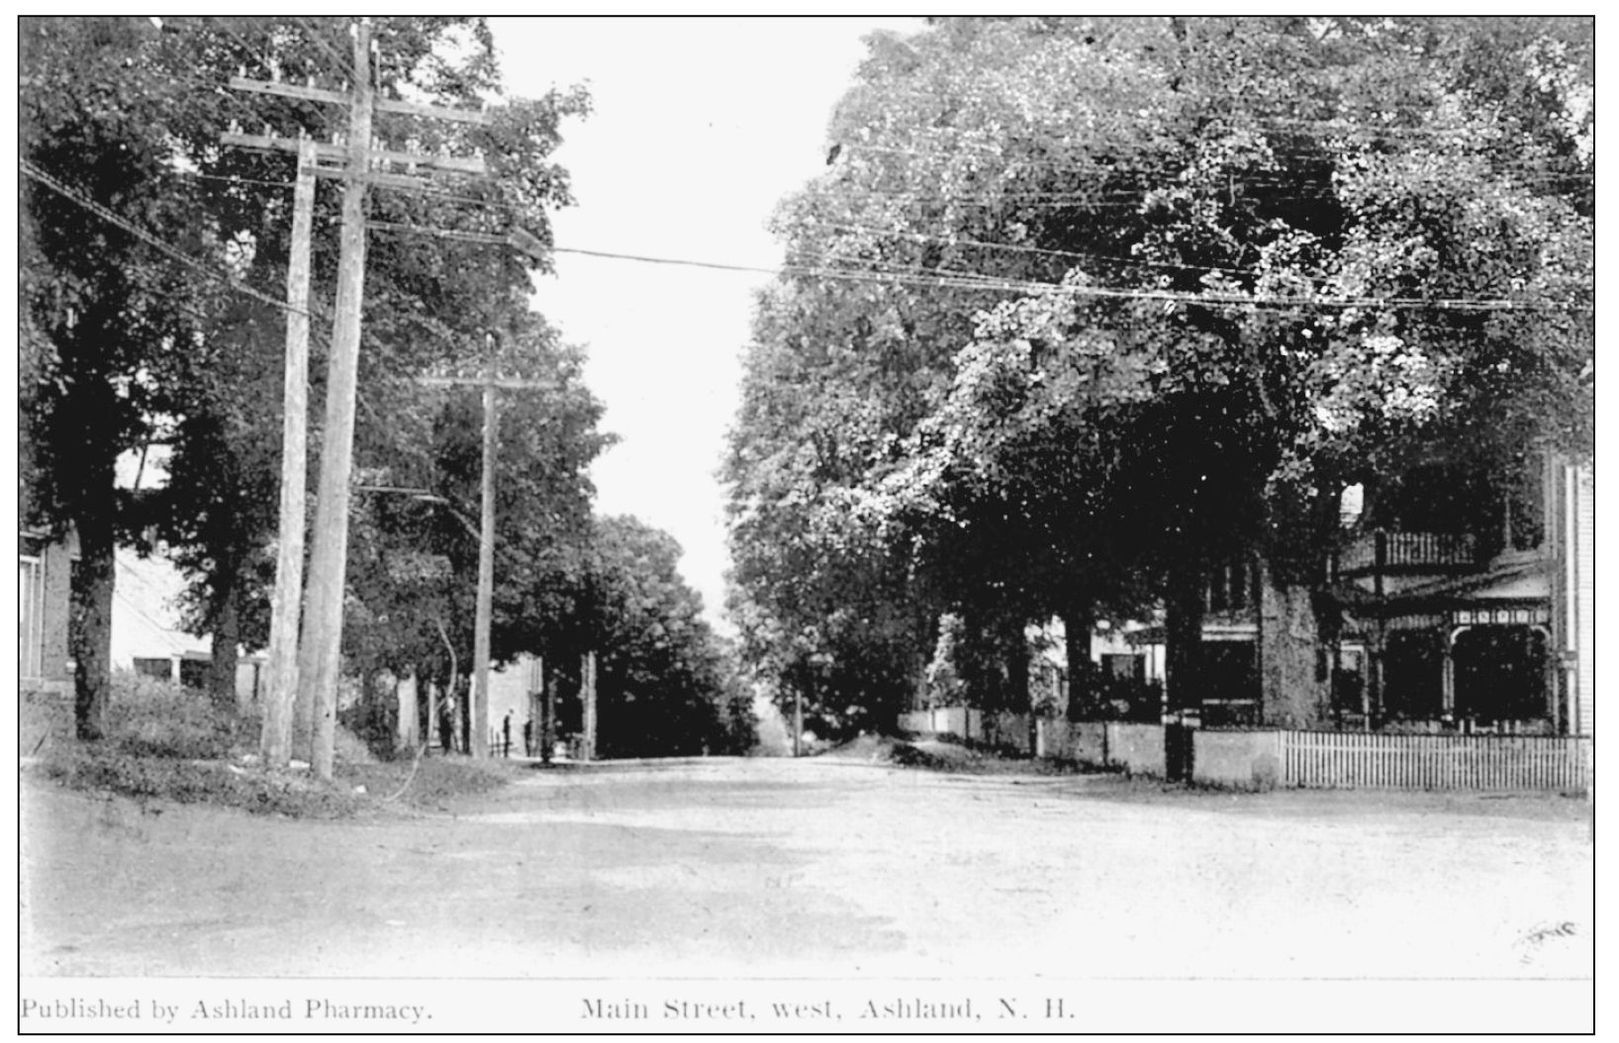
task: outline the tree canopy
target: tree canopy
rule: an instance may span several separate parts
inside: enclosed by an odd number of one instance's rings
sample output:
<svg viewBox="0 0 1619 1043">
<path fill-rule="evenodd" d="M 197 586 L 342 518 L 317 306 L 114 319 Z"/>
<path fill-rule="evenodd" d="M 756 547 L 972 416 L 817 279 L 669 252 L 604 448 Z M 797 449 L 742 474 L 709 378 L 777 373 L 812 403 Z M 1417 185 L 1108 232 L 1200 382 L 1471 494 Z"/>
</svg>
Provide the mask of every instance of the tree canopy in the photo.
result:
<svg viewBox="0 0 1619 1043">
<path fill-rule="evenodd" d="M 1097 607 L 1171 610 L 1171 672 L 1195 670 L 1194 655 L 1204 571 L 1234 557 L 1258 560 L 1272 594 L 1302 612 L 1336 533 L 1339 491 L 1396 477 L 1446 443 L 1508 458 L 1536 445 L 1589 454 L 1592 410 L 1591 36 L 1588 20 L 1288 18 L 946 19 L 909 38 L 879 35 L 832 122 L 833 167 L 783 206 L 778 225 L 795 269 L 761 300 L 730 468 L 739 604 L 777 652 L 814 627 L 819 606 L 781 596 L 833 577 L 900 614 L 958 609 L 971 621 L 1011 614 L 1013 625 L 1061 613 L 1082 624 Z M 1270 700 L 1279 719 L 1306 720 L 1311 684 L 1300 669 L 1266 680 L 1294 698 Z M 806 534 L 804 561 L 776 557 L 779 532 Z M 863 547 L 864 572 L 846 567 L 847 548 Z"/>
<path fill-rule="evenodd" d="M 127 541 L 148 552 L 159 545 L 187 574 L 186 626 L 215 637 L 216 695 L 233 697 L 236 648 L 264 644 L 276 543 L 286 274 L 289 266 L 293 157 L 222 146 L 220 134 L 236 127 L 326 140 L 348 128 L 343 107 L 228 88 L 233 75 L 334 88 L 354 77 L 347 18 L 150 18 L 26 18 L 21 24 L 23 472 L 35 520 L 79 535 L 83 582 L 75 593 L 80 735 L 95 737 L 106 700 L 114 546 Z M 590 111 L 584 88 L 555 90 L 536 100 L 505 98 L 490 27 L 480 17 L 374 19 L 380 96 L 485 111 L 481 125 L 378 112 L 375 133 L 398 149 L 486 156 L 487 177 L 441 176 L 428 188 L 370 187 L 354 499 L 344 647 L 353 669 L 448 677 L 447 657 L 471 645 L 482 410 L 474 380 L 490 365 L 525 388 L 500 394 L 493 658 L 644 643 L 646 632 L 674 626 L 687 672 L 668 684 L 710 730 L 726 684 L 712 639 L 677 595 L 602 602 L 602 583 L 673 585 L 673 554 L 623 557 L 620 529 L 592 522 L 588 465 L 612 440 L 598 428 L 603 407 L 582 383 L 583 352 L 528 309 L 532 275 L 549 271 L 550 211 L 573 203 L 568 172 L 553 159 L 565 122 Z M 311 399 L 322 393 L 338 258 L 338 192 L 318 181 L 312 246 Z M 167 484 L 134 497 L 113 480 L 119 454 L 156 445 L 167 448 Z M 514 229 L 527 233 L 527 254 L 500 245 Z M 625 658 L 644 673 L 656 642 Z"/>
</svg>

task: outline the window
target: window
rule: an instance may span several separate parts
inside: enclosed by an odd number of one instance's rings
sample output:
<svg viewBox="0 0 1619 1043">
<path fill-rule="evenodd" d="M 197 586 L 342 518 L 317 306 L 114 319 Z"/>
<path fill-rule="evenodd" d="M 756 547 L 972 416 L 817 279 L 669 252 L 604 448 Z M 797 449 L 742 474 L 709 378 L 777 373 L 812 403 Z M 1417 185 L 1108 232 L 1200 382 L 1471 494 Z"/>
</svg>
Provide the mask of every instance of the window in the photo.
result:
<svg viewBox="0 0 1619 1043">
<path fill-rule="evenodd" d="M 180 683 L 184 686 L 197 689 L 206 689 L 208 685 L 208 678 L 210 663 L 204 660 L 184 659 L 180 663 Z"/>
<path fill-rule="evenodd" d="M 43 635 L 44 589 L 43 564 L 37 556 L 19 556 L 19 676 L 23 679 L 37 679 L 43 676 Z"/>
<path fill-rule="evenodd" d="M 134 670 L 140 675 L 166 681 L 170 680 L 172 676 L 172 668 L 171 661 L 167 658 L 146 658 L 136 657 L 133 661 Z"/>
<path fill-rule="evenodd" d="M 1232 609 L 1237 610 L 1245 608 L 1248 603 L 1247 567 L 1238 563 L 1230 568 L 1230 602 Z"/>
<path fill-rule="evenodd" d="M 1145 679 L 1145 656 L 1133 653 L 1106 653 L 1102 655 L 1104 676 L 1109 681 L 1138 682 Z"/>
</svg>

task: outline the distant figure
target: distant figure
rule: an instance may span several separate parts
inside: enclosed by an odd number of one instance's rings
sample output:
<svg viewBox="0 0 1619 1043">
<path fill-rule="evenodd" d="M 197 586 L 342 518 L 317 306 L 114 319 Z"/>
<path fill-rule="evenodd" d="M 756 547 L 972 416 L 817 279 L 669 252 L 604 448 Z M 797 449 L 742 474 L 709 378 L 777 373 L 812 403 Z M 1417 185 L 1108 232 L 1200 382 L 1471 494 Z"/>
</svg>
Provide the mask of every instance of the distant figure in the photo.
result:
<svg viewBox="0 0 1619 1043">
<path fill-rule="evenodd" d="M 450 702 L 446 699 L 439 704 L 439 734 L 442 752 L 447 755 L 453 751 L 453 716 L 450 709 Z"/>
<path fill-rule="evenodd" d="M 502 731 L 502 757 L 509 757 L 511 738 L 512 711 L 508 710 L 503 718 Z"/>
<path fill-rule="evenodd" d="M 534 752 L 533 739 L 533 723 L 532 719 L 526 719 L 523 726 L 523 737 L 525 748 L 525 756 L 532 757 Z"/>
</svg>

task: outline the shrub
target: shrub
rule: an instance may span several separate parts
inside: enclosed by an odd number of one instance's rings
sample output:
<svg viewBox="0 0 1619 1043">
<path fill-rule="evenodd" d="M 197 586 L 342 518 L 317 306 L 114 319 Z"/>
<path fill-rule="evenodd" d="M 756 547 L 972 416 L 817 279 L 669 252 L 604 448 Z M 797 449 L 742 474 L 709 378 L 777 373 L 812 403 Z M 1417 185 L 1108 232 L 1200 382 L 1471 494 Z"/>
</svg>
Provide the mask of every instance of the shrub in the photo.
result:
<svg viewBox="0 0 1619 1043">
<path fill-rule="evenodd" d="M 112 696 L 107 714 L 106 733 L 110 745 L 129 755 L 192 760 L 214 759 L 226 756 L 234 746 L 253 743 L 257 731 L 257 719 L 234 705 L 217 705 L 204 693 L 169 682 L 122 671 L 114 676 Z"/>
</svg>

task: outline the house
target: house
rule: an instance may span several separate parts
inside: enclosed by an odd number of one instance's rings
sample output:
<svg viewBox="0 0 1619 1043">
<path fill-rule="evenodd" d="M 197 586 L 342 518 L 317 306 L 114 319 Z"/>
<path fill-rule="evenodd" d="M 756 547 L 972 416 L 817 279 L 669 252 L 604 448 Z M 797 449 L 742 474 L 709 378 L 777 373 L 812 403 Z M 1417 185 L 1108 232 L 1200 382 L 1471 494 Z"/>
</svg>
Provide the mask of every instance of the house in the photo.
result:
<svg viewBox="0 0 1619 1043">
<path fill-rule="evenodd" d="M 1360 517 L 1360 489 L 1345 497 L 1345 540 L 1328 562 L 1320 603 L 1335 632 L 1322 648 L 1319 677 L 1330 680 L 1331 703 L 1323 727 L 1353 730 L 1580 736 L 1592 734 L 1594 665 L 1594 486 L 1592 468 L 1542 454 L 1528 463 L 1522 487 L 1508 491 L 1442 462 L 1418 470 L 1366 518 Z M 1233 563 L 1210 574 L 1205 589 L 1201 690 L 1193 701 L 1203 726 L 1254 726 L 1264 722 L 1259 663 L 1260 626 L 1256 571 L 1248 563 Z M 1150 683 L 1163 681 L 1164 628 L 1151 624 L 1126 634 L 1137 658 L 1132 668 Z M 1120 656 L 1108 656 L 1103 675 L 1126 669 Z"/>
<path fill-rule="evenodd" d="M 19 534 L 19 652 L 18 667 L 19 689 L 25 693 L 70 694 L 73 686 L 69 645 L 69 631 L 72 570 L 78 555 L 77 540 L 71 533 L 66 538 L 54 539 L 42 531 L 22 527 Z"/>
<path fill-rule="evenodd" d="M 211 656 L 209 641 L 180 631 L 176 603 L 184 584 L 177 570 L 163 558 L 141 558 L 127 549 L 117 553 L 112 619 L 111 666 L 114 671 L 125 670 L 194 687 L 205 688 Z M 71 534 L 55 540 L 42 530 L 23 528 L 19 534 L 19 687 L 22 692 L 68 696 L 73 690 L 70 626 L 71 581 L 78 554 L 77 539 Z M 262 687 L 263 655 L 241 656 L 237 673 L 237 699 L 247 706 L 256 702 Z"/>
<path fill-rule="evenodd" d="M 1331 564 L 1327 594 L 1341 615 L 1334 713 L 1344 725 L 1368 729 L 1562 735 L 1592 734 L 1594 489 L 1592 469 L 1545 455 L 1530 464 L 1522 489 L 1491 504 L 1474 497 L 1473 510 L 1440 516 L 1405 501 L 1384 516 L 1396 524 L 1368 526 L 1345 544 Z M 1468 478 L 1439 467 L 1410 483 L 1429 490 Z M 1429 522 L 1421 527 L 1400 524 L 1402 515 Z"/>
<path fill-rule="evenodd" d="M 143 558 L 128 550 L 117 551 L 112 622 L 111 663 L 114 671 L 124 670 L 197 688 L 206 688 L 211 659 L 211 639 L 185 633 L 179 626 L 178 602 L 185 586 L 183 577 L 171 563 L 159 556 Z M 255 705 L 261 696 L 266 676 L 265 656 L 258 654 L 238 657 L 236 688 L 238 701 L 243 705 Z"/>
</svg>

